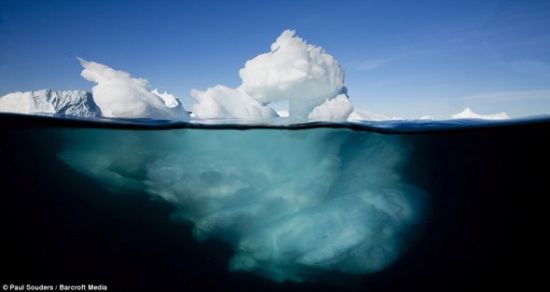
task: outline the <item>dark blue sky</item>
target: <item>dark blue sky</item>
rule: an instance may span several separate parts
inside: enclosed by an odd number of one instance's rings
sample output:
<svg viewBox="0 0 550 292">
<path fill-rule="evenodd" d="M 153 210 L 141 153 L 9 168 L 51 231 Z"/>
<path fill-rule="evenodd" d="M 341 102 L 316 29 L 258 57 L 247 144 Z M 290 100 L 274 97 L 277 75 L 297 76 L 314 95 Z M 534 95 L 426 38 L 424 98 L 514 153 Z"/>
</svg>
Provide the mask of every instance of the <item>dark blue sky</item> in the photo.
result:
<svg viewBox="0 0 550 292">
<path fill-rule="evenodd" d="M 236 87 L 239 83 L 238 71 L 246 60 L 269 50 L 269 46 L 284 29 L 293 29 L 310 43 L 322 46 L 340 62 L 346 72 L 346 81 L 352 101 L 357 107 L 394 116 L 415 117 L 429 114 L 435 117 L 445 117 L 468 106 L 481 113 L 506 111 L 511 117 L 550 112 L 550 1 L 273 1 L 109 1 L 95 0 L 53 1 L 0 0 L 0 95 L 10 92 L 45 88 L 68 89 L 90 89 L 92 85 L 81 78 L 77 56 L 99 62 L 149 80 L 152 86 L 171 92 L 189 104 L 189 89 L 202 89 L 219 83 Z"/>
</svg>

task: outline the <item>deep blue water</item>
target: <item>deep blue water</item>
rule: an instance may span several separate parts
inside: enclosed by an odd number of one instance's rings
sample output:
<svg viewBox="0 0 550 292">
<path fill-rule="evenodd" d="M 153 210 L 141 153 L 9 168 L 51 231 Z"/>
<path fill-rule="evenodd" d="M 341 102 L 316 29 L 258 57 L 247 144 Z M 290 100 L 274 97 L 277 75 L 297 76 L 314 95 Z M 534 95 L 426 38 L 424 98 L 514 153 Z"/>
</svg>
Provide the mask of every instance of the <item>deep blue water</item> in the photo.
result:
<svg viewBox="0 0 550 292">
<path fill-rule="evenodd" d="M 383 122 L 359 124 L 248 125 L 238 123 L 201 125 L 143 121 L 101 122 L 9 115 L 0 115 L 0 172 L 1 216 L 0 283 L 71 284 L 105 284 L 112 291 L 144 290 L 151 291 L 284 291 L 319 291 L 326 290 L 359 291 L 442 291 L 480 288 L 493 289 L 517 287 L 524 290 L 541 282 L 539 264 L 546 252 L 546 225 L 544 197 L 548 194 L 548 173 L 540 170 L 549 167 L 550 121 L 544 118 L 498 122 L 462 121 L 434 122 Z M 278 242 L 274 248 L 266 238 Z"/>
</svg>

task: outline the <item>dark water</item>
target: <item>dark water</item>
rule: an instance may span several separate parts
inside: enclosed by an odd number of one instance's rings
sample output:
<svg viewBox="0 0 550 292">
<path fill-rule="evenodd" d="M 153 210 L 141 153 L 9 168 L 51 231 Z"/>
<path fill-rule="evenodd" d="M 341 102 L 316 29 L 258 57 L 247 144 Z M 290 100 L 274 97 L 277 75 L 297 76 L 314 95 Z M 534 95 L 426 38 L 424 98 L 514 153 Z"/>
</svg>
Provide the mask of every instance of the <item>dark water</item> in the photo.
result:
<svg viewBox="0 0 550 292">
<path fill-rule="evenodd" d="M 550 138 L 550 121 L 543 120 L 478 127 L 461 126 L 449 127 L 409 127 L 408 131 L 384 130 L 377 134 L 369 127 L 307 127 L 291 129 L 235 129 L 143 128 L 138 125 L 110 125 L 5 115 L 0 118 L 1 139 L 0 148 L 0 240 L 0 284 L 104 284 L 112 291 L 142 290 L 153 291 L 258 291 L 322 291 L 326 290 L 357 291 L 435 291 L 513 288 L 524 290 L 543 282 L 540 263 L 544 265 L 546 252 L 548 177 Z M 248 142 L 258 139 L 269 140 L 270 135 L 293 136 L 289 141 L 300 141 L 302 136 L 313 137 L 324 131 L 323 137 L 313 141 L 316 148 L 314 160 L 332 151 L 329 145 L 339 138 L 339 170 L 359 159 L 382 157 L 387 160 L 396 155 L 382 151 L 388 147 L 375 146 L 367 157 L 361 155 L 362 147 L 387 144 L 383 141 L 398 141 L 405 157 L 399 162 L 401 181 L 422 191 L 427 206 L 422 212 L 422 224 L 416 224 L 414 235 L 397 259 L 379 271 L 357 275 L 331 270 L 324 270 L 302 282 L 288 281 L 279 282 L 257 273 L 229 271 L 228 265 L 235 252 L 235 247 L 216 234 L 206 241 L 198 241 L 193 234 L 193 224 L 186 220 L 174 220 L 180 205 L 168 202 L 138 185 L 124 186 L 88 172 L 97 161 L 80 161 L 78 167 L 60 158 L 69 150 L 73 158 L 98 148 L 106 151 L 124 143 L 116 138 L 130 136 L 134 139 L 123 161 L 110 164 L 111 169 L 127 178 L 138 181 L 145 175 L 140 163 L 151 165 L 165 152 L 185 152 L 187 148 L 171 145 L 169 140 L 188 135 L 195 141 L 215 136 L 230 143 L 216 144 L 217 140 L 192 146 L 207 154 L 226 151 L 237 140 Z M 297 142 L 296 148 L 280 149 L 288 156 L 304 156 L 300 149 L 310 144 Z M 283 146 L 275 143 L 274 149 L 264 150 L 271 153 Z M 268 147 L 270 141 L 261 143 L 256 147 Z M 340 170 L 348 177 L 353 174 Z M 372 145 L 364 141 L 378 141 Z M 336 183 L 336 188 L 347 188 Z M 194 214 L 194 209 L 184 214 Z"/>
</svg>

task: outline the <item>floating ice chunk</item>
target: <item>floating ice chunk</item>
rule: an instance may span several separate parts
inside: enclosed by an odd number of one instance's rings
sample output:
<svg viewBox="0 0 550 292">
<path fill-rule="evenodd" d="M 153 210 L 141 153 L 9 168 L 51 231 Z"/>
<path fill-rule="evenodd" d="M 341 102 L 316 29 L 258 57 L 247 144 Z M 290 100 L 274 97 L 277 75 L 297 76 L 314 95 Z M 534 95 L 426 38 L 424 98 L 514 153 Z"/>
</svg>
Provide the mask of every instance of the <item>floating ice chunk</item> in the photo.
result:
<svg viewBox="0 0 550 292">
<path fill-rule="evenodd" d="M 182 105 L 173 96 L 166 93 L 160 94 L 157 90 L 151 91 L 149 89 L 148 81 L 140 78 L 132 78 L 130 74 L 126 72 L 115 70 L 105 65 L 94 62 L 89 62 L 79 58 L 79 60 L 84 69 L 81 74 L 85 79 L 96 83 L 92 90 L 94 100 L 101 110 L 104 117 L 119 118 L 137 118 L 170 119 L 183 120 L 188 118 L 187 114 L 184 110 Z"/>
<path fill-rule="evenodd" d="M 79 90 L 64 91 L 58 90 L 43 89 L 34 91 L 22 92 L 16 92 L 0 97 L 0 112 L 6 112 L 26 114 L 56 114 L 64 116 L 83 117 L 97 117 L 101 116 L 101 112 L 93 100 L 91 93 Z"/>
<path fill-rule="evenodd" d="M 239 72 L 242 82 L 241 89 L 258 101 L 265 103 L 283 100 L 289 100 L 289 110 L 291 118 L 306 118 L 313 108 L 345 91 L 344 82 L 344 72 L 335 59 L 321 48 L 307 43 L 301 38 L 296 36 L 294 30 L 285 30 L 271 46 L 271 51 L 260 55 L 246 62 L 245 66 Z"/>
<path fill-rule="evenodd" d="M 461 112 L 453 115 L 452 116 L 453 119 L 479 119 L 494 120 L 509 119 L 509 117 L 506 112 L 502 112 L 494 114 L 488 114 L 486 115 L 478 114 L 474 112 L 468 107 Z"/>
<path fill-rule="evenodd" d="M 205 119 L 211 119 L 232 118 L 248 120 L 257 120 L 274 118 L 278 116 L 276 112 L 271 108 L 263 105 L 249 96 L 242 90 L 230 88 L 222 85 L 219 85 L 206 89 L 206 91 L 192 90 L 191 95 L 197 102 L 193 107 L 193 112 L 196 118 Z"/>
<path fill-rule="evenodd" d="M 328 99 L 323 103 L 312 110 L 308 115 L 308 119 L 313 120 L 322 121 L 345 122 L 353 110 L 353 106 L 350 102 L 348 98 L 345 94 L 341 94 L 332 99 Z"/>
</svg>

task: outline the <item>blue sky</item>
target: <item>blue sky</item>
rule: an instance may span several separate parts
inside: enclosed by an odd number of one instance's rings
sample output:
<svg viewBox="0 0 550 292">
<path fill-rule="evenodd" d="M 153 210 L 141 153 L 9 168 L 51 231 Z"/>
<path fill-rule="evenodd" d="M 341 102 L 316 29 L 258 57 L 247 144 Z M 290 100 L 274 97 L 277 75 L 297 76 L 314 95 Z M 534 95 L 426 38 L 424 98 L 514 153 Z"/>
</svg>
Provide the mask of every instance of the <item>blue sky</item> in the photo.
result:
<svg viewBox="0 0 550 292">
<path fill-rule="evenodd" d="M 550 1 L 237 1 L 110 1 L 96 0 L 52 1 L 0 0 L 0 96 L 9 92 L 44 88 L 67 89 L 90 89 L 93 85 L 80 77 L 81 68 L 74 57 L 80 56 L 147 79 L 153 87 L 169 91 L 184 100 L 184 105 L 190 103 L 189 92 L 192 88 L 203 89 L 218 84 L 238 86 L 240 82 L 238 72 L 246 60 L 269 50 L 269 46 L 284 29 L 293 29 L 310 43 L 322 46 L 339 61 L 346 73 L 346 81 L 352 101 L 356 107 L 392 116 L 415 117 L 426 115 L 446 117 L 468 106 L 480 113 L 508 112 L 511 117 L 550 113 Z"/>
</svg>

